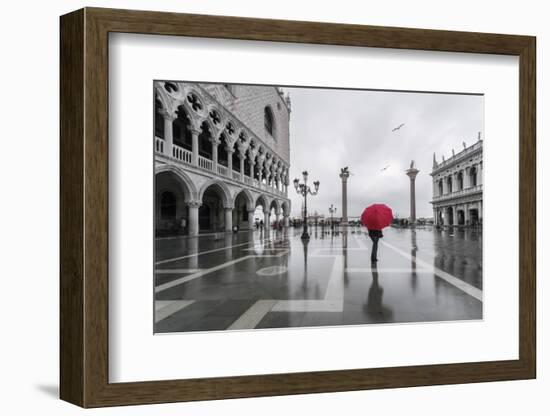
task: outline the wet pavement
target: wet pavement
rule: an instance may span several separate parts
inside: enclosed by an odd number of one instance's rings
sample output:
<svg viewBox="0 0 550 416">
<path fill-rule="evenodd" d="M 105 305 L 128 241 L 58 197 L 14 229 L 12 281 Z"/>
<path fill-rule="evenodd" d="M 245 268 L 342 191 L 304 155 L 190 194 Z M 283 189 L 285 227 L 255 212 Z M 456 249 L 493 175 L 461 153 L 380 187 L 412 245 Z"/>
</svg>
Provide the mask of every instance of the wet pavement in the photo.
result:
<svg viewBox="0 0 550 416">
<path fill-rule="evenodd" d="M 374 267 L 370 261 L 370 239 L 359 227 L 332 234 L 326 229 L 311 227 L 309 243 L 300 239 L 301 229 L 289 229 L 282 232 L 245 232 L 204 236 L 196 238 L 165 238 L 156 240 L 155 291 L 155 333 L 176 332 L 351 325 L 482 319 L 482 234 L 476 230 L 439 231 L 431 228 L 403 229 L 387 228 L 379 246 L 378 262 Z"/>
</svg>

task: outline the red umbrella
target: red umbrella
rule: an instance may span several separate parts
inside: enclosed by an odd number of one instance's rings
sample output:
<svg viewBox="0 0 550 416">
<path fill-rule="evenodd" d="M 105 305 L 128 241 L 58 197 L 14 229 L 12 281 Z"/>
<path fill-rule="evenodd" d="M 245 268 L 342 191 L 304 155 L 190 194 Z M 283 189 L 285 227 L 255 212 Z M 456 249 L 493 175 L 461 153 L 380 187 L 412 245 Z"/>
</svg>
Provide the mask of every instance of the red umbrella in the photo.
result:
<svg viewBox="0 0 550 416">
<path fill-rule="evenodd" d="M 370 230 L 381 230 L 386 227 L 390 225 L 393 219 L 393 214 L 391 208 L 384 204 L 372 204 L 366 208 L 363 212 L 361 216 L 361 223 Z"/>
</svg>

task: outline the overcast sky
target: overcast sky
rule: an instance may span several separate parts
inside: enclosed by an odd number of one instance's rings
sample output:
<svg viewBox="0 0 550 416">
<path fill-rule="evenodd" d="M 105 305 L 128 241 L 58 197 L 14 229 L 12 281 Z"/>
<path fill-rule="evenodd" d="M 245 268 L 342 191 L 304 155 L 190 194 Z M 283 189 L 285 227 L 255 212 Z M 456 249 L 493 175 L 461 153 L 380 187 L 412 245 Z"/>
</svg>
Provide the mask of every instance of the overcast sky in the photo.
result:
<svg viewBox="0 0 550 416">
<path fill-rule="evenodd" d="M 303 198 L 297 195 L 291 181 L 297 176 L 302 182 L 302 170 L 308 170 L 311 184 L 315 179 L 321 182 L 318 196 L 308 197 L 308 211 L 328 215 L 328 207 L 332 204 L 338 207 L 337 216 L 341 215 L 341 193 L 340 168 L 348 166 L 352 175 L 348 180 L 348 216 L 358 216 L 370 203 L 381 202 L 390 205 L 399 217 L 409 217 L 409 180 L 404 171 L 409 167 L 411 160 L 415 160 L 416 168 L 420 170 L 416 180 L 417 217 L 433 217 L 430 201 L 432 196 L 431 172 L 434 151 L 439 162 L 442 154 L 447 158 L 451 156 L 453 147 L 457 153 L 463 148 L 463 141 L 469 146 L 477 140 L 478 131 L 483 133 L 483 96 L 440 94 L 296 88 L 284 88 L 290 93 L 292 108 L 290 126 L 290 175 L 289 197 L 292 201 L 292 216 L 299 216 Z M 406 123 L 399 131 L 391 131 L 402 123 Z"/>
</svg>

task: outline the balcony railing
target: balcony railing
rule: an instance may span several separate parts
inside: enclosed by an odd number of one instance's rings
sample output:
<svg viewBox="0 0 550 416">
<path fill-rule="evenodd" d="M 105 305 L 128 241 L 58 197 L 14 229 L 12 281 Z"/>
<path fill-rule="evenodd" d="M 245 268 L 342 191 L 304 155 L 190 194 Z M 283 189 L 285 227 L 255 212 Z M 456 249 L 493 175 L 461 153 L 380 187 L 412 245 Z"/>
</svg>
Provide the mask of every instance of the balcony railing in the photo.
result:
<svg viewBox="0 0 550 416">
<path fill-rule="evenodd" d="M 433 201 L 438 201 L 455 198 L 472 194 L 477 193 L 482 191 L 482 184 L 474 186 L 442 195 L 434 196 Z"/>
<path fill-rule="evenodd" d="M 216 173 L 220 175 L 256 188 L 264 190 L 268 192 L 286 197 L 287 195 L 285 191 L 269 186 L 265 183 L 261 183 L 257 180 L 245 175 L 241 177 L 241 173 L 232 170 L 230 176 L 228 167 L 218 164 L 216 165 Z M 193 165 L 193 157 L 192 152 L 180 146 L 172 144 L 171 158 L 185 164 Z M 167 156 L 170 152 L 166 145 L 165 140 L 155 136 L 155 152 Z M 212 160 L 199 155 L 198 158 L 198 167 L 207 171 L 214 172 L 214 164 Z"/>
<path fill-rule="evenodd" d="M 217 167 L 217 173 L 223 176 L 227 176 L 228 172 L 228 168 L 222 165 L 218 164 Z"/>
<path fill-rule="evenodd" d="M 186 163 L 191 163 L 192 161 L 192 152 L 189 151 L 179 146 L 175 145 L 173 145 L 172 151 L 172 155 L 174 158 Z"/>
<path fill-rule="evenodd" d="M 198 163 L 199 167 L 200 167 L 207 170 L 213 171 L 213 161 L 201 156 L 199 156 L 198 159 Z"/>
<path fill-rule="evenodd" d="M 155 137 L 155 151 L 158 153 L 164 153 L 164 140 L 158 137 Z"/>
</svg>

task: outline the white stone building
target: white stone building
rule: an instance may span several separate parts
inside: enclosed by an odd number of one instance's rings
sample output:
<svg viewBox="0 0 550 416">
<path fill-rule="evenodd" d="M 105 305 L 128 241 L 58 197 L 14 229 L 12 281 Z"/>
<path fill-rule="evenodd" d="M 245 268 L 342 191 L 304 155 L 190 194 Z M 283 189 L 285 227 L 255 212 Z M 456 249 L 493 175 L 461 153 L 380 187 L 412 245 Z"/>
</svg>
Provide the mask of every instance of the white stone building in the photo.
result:
<svg viewBox="0 0 550 416">
<path fill-rule="evenodd" d="M 276 87 L 223 84 L 213 84 L 167 81 L 156 81 L 154 85 L 155 103 L 154 143 L 155 157 L 155 211 L 157 235 L 184 233 L 192 236 L 206 232 L 230 231 L 235 224 L 241 229 L 253 228 L 255 207 L 262 206 L 264 214 L 264 227 L 275 221 L 283 221 L 287 226 L 290 212 L 290 201 L 287 196 L 289 180 L 289 134 L 290 98 Z"/>
<path fill-rule="evenodd" d="M 431 174 L 433 181 L 433 198 L 434 224 L 447 227 L 458 226 L 481 226 L 483 216 L 483 142 L 479 136 L 476 143 L 468 147 L 463 142 L 463 150 L 455 154 L 454 150 L 451 158 L 445 160 L 444 156 L 441 163 L 437 163 L 434 152 L 433 167 Z"/>
</svg>

